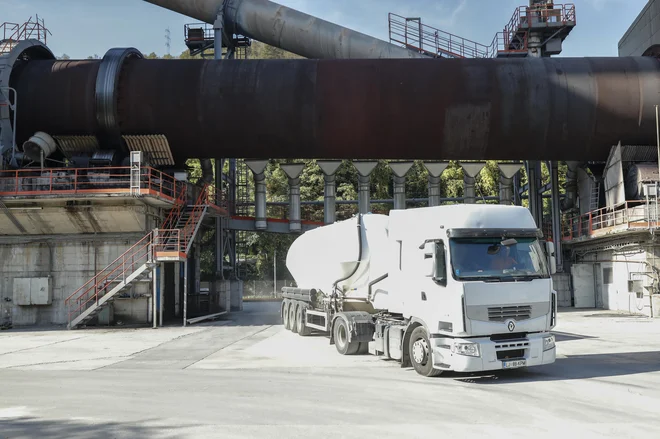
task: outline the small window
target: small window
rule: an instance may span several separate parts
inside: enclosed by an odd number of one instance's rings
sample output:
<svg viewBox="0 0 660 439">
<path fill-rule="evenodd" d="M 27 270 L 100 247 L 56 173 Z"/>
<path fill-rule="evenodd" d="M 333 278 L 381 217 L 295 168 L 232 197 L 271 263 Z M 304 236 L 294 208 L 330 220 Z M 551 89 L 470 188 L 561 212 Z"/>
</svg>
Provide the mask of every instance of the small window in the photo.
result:
<svg viewBox="0 0 660 439">
<path fill-rule="evenodd" d="M 606 284 L 612 284 L 613 282 L 613 269 L 610 267 L 607 267 L 603 268 L 603 283 Z"/>
<path fill-rule="evenodd" d="M 399 270 L 402 270 L 402 241 L 397 241 L 399 250 Z"/>
</svg>

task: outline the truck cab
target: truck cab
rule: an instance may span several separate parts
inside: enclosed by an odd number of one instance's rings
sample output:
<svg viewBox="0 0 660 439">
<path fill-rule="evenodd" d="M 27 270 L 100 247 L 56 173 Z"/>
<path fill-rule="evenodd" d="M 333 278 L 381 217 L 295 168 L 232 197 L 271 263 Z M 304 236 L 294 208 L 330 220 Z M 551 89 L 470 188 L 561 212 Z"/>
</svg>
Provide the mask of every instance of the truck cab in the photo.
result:
<svg viewBox="0 0 660 439">
<path fill-rule="evenodd" d="M 554 270 L 553 245 L 545 243 L 528 210 L 522 207 L 477 205 L 460 205 L 405 211 L 390 212 L 389 234 L 394 254 L 387 287 L 388 309 L 400 309 L 404 318 L 423 327 L 408 343 L 410 359 L 414 367 L 426 375 L 445 370 L 468 372 L 524 367 L 555 362 L 555 343 L 550 331 L 556 323 L 556 294 L 553 290 L 551 276 Z"/>
</svg>

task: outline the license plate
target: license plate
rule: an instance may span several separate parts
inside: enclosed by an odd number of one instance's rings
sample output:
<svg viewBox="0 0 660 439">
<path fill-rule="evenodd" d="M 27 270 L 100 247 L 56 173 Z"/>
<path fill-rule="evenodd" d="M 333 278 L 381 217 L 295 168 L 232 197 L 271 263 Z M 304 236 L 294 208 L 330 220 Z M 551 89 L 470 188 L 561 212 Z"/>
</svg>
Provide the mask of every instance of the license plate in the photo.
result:
<svg viewBox="0 0 660 439">
<path fill-rule="evenodd" d="M 504 369 L 508 369 L 524 367 L 526 366 L 526 360 L 514 360 L 512 361 L 504 361 L 503 363 L 503 367 Z"/>
</svg>

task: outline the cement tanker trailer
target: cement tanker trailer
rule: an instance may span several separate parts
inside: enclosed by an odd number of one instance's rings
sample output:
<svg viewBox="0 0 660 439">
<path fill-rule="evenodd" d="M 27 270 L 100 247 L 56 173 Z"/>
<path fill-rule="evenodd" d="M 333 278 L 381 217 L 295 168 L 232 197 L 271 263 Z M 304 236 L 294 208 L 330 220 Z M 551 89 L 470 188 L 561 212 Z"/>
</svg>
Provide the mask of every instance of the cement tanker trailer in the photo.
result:
<svg viewBox="0 0 660 439">
<path fill-rule="evenodd" d="M 392 211 L 387 215 L 367 214 L 310 231 L 296 239 L 287 255 L 287 267 L 295 280 L 296 287 L 283 287 L 282 318 L 286 328 L 305 337 L 315 331 L 324 331 L 341 355 L 370 354 L 400 361 L 402 367 L 412 367 L 422 376 L 436 376 L 445 371 L 470 372 L 527 367 L 554 363 L 556 352 L 554 336 L 549 332 L 555 327 L 557 316 L 557 296 L 553 289 L 551 276 L 555 271 L 554 245 L 540 241 L 542 236 L 528 210 L 522 207 L 490 205 L 456 205 Z"/>
</svg>

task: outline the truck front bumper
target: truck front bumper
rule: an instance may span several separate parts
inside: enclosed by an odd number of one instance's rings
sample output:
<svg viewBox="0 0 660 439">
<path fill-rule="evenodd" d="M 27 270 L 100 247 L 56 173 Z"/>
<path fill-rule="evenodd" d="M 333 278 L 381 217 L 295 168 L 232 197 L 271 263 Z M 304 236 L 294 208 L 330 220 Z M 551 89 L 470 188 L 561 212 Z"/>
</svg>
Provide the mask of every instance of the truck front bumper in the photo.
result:
<svg viewBox="0 0 660 439">
<path fill-rule="evenodd" d="M 556 348 L 553 343 L 552 348 L 545 349 L 545 338 L 551 336 L 550 332 L 549 333 L 529 334 L 523 339 L 513 340 L 493 341 L 489 338 L 454 339 L 450 338 L 432 338 L 433 350 L 433 360 L 434 368 L 459 372 L 474 372 L 496 370 L 520 367 L 528 367 L 554 363 L 556 358 Z M 457 353 L 456 344 L 471 343 L 478 345 L 478 356 Z"/>
</svg>

